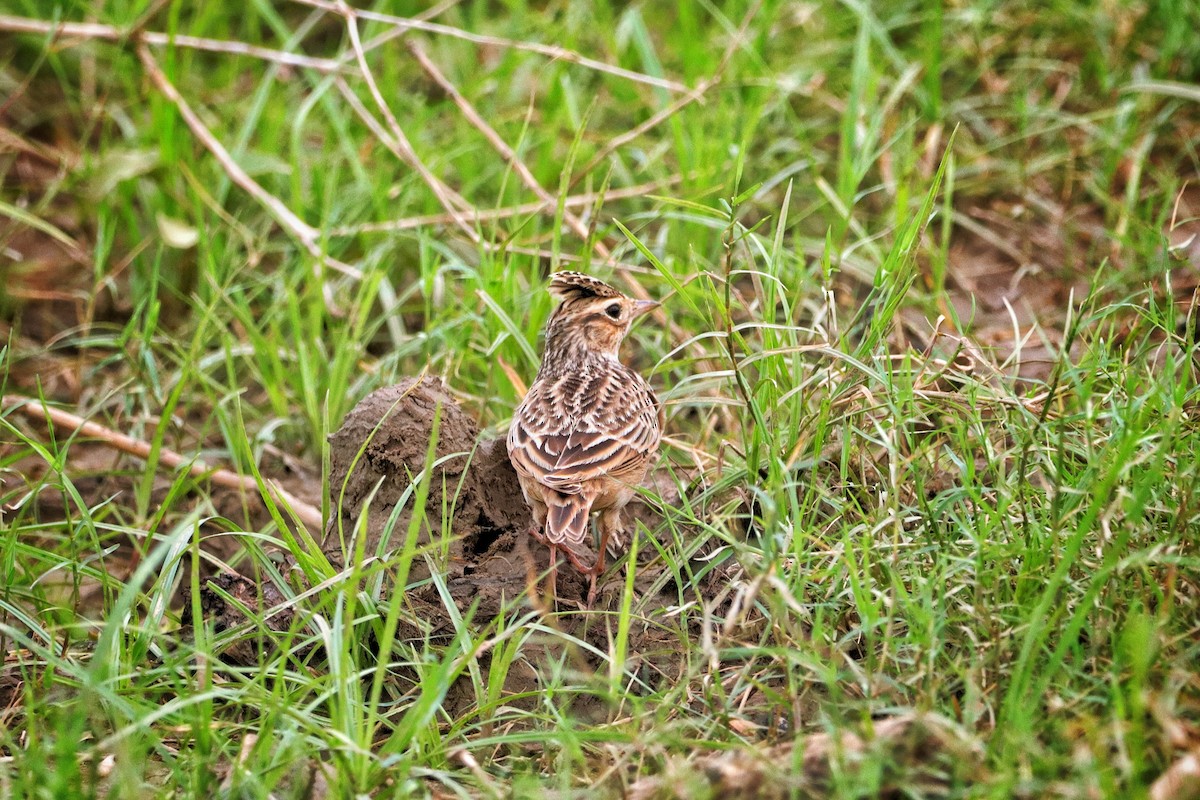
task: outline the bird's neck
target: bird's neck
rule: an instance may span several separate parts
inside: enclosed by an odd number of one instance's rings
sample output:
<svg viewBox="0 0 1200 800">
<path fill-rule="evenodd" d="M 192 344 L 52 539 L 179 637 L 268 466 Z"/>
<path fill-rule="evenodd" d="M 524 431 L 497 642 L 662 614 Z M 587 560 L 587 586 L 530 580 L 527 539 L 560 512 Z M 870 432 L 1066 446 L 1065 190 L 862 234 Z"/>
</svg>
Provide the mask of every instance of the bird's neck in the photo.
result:
<svg viewBox="0 0 1200 800">
<path fill-rule="evenodd" d="M 550 375 L 560 373 L 577 371 L 589 363 L 606 362 L 617 359 L 617 354 L 589 346 L 585 338 L 577 331 L 564 329 L 558 326 L 551 325 L 547 330 L 542 362 L 538 375 Z"/>
</svg>

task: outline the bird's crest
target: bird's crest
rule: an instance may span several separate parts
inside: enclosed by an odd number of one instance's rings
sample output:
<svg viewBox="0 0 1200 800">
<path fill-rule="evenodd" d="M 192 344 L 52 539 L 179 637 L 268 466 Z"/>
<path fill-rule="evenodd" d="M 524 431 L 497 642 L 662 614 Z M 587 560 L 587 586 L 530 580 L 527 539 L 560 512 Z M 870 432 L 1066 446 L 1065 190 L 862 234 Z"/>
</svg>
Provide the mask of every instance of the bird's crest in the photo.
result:
<svg viewBox="0 0 1200 800">
<path fill-rule="evenodd" d="M 551 282 L 548 288 L 551 295 L 563 301 L 571 299 L 608 298 L 618 298 L 623 296 L 618 290 L 600 280 L 581 273 L 569 271 L 562 271 L 553 274 Z"/>
</svg>

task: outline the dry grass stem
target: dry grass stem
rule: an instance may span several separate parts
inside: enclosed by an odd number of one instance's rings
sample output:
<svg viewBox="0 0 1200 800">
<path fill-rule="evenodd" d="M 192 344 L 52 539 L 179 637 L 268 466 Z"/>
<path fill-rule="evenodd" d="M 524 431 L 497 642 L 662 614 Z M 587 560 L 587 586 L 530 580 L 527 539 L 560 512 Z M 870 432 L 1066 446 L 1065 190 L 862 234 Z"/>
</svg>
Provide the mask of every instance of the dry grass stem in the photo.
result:
<svg viewBox="0 0 1200 800">
<path fill-rule="evenodd" d="M 531 52 L 625 79 L 681 93 L 689 92 L 690 88 L 678 82 L 633 71 L 592 59 L 570 50 L 556 46 L 473 33 L 447 25 L 359 9 L 351 9 L 358 18 L 392 25 L 404 29 L 413 29 L 452 37 L 479 44 Z M 297 3 L 343 15 L 345 6 L 343 0 L 292 0 Z"/>
<path fill-rule="evenodd" d="M 325 74 L 344 71 L 346 67 L 340 60 L 307 56 L 253 45 L 238 41 L 215 39 L 147 30 L 138 32 L 136 38 L 145 43 L 160 46 L 172 46 L 255 58 L 290 66 L 310 69 Z M 51 22 L 9 15 L 0 15 L 0 31 L 49 35 L 58 40 L 68 38 L 88 40 L 96 39 L 118 42 L 130 39 L 130 31 L 116 26 L 97 23 Z"/>
<path fill-rule="evenodd" d="M 340 0 L 336 9 L 345 21 L 351 44 L 371 96 L 384 118 L 390 131 L 390 136 L 377 129 L 377 123 L 346 83 L 339 78 L 338 87 L 363 120 L 375 130 L 381 141 L 388 143 L 391 151 L 419 174 L 446 210 L 471 240 L 475 242 L 480 241 L 480 237 L 464 212 L 474 209 L 463 197 L 437 177 L 420 158 L 383 96 L 366 61 L 366 56 L 359 36 L 355 10 Z"/>
<path fill-rule="evenodd" d="M 432 214 L 403 218 L 389 221 L 336 227 L 327 231 L 330 236 L 354 236 L 367 233 L 380 233 L 410 230 L 455 223 L 454 218 L 448 214 Z M 567 196 L 563 201 L 563 205 L 569 208 L 592 205 L 602 199 L 606 201 L 635 198 L 678 184 L 683 176 L 676 175 L 667 179 L 646 182 L 634 186 L 610 190 L 603 193 L 595 192 Z M 495 209 L 477 210 L 475 219 L 482 222 L 496 221 L 517 216 L 537 214 L 549 207 L 545 201 L 534 201 L 527 203 Z M 552 197 L 551 203 L 556 202 Z"/>
<path fill-rule="evenodd" d="M 49 406 L 35 399 L 12 395 L 0 396 L 0 409 L 7 409 L 19 413 L 32 420 L 53 423 L 85 436 L 94 438 L 115 449 L 144 460 L 148 459 L 155 450 L 150 443 L 124 434 L 66 411 Z M 214 467 L 196 458 L 190 458 L 161 446 L 158 450 L 158 462 L 170 469 L 186 467 L 189 475 L 198 479 L 206 479 L 221 487 L 256 493 L 259 486 L 253 477 L 240 475 L 227 469 Z M 289 493 L 273 480 L 265 478 L 264 482 L 274 497 L 290 507 L 298 520 L 313 533 L 322 530 L 323 524 L 320 510 Z"/>
<path fill-rule="evenodd" d="M 320 244 L 320 232 L 302 220 L 280 200 L 265 189 L 243 170 L 224 146 L 211 132 L 162 71 L 154 57 L 145 44 L 140 44 L 136 50 L 151 80 L 163 95 L 173 102 L 191 131 L 215 157 L 231 180 L 263 205 L 277 222 L 296 238 L 317 261 L 325 263 L 342 273 L 356 279 L 363 278 L 360 270 L 330 257 L 322 251 Z"/>
<path fill-rule="evenodd" d="M 702 99 L 707 91 L 713 86 L 719 83 L 736 49 L 744 40 L 749 25 L 761 7 L 761 0 L 757 1 L 749 9 L 743 19 L 736 34 L 727 46 L 713 75 L 697 84 L 695 88 L 688 90 L 684 96 L 680 97 L 636 127 L 612 139 L 600 149 L 570 183 L 570 188 L 574 188 L 582 178 L 589 174 L 612 154 L 628 143 L 635 140 L 664 122 L 689 105 Z"/>
<path fill-rule="evenodd" d="M 393 27 L 363 43 L 363 52 L 370 52 L 396 39 L 406 36 L 410 29 L 398 27 Z M 423 22 L 436 17 L 458 4 L 461 0 L 444 0 L 417 14 L 412 19 Z M 339 59 L 339 63 L 345 63 L 355 59 L 355 54 L 351 53 L 342 55 Z"/>
<path fill-rule="evenodd" d="M 556 258 L 559 262 L 581 264 L 588 260 L 585 257 L 563 252 L 556 253 L 547 249 L 509 243 L 486 243 L 482 245 L 490 252 L 508 252 L 534 256 L 552 261 Z M 608 263 L 615 269 L 624 272 L 645 272 L 643 267 L 625 262 L 609 261 Z"/>
<path fill-rule="evenodd" d="M 396 129 L 400 138 L 394 137 L 360 100 L 349 85 L 339 77 L 334 83 L 346 101 L 377 138 L 403 163 L 407 164 L 419 174 L 446 210 L 448 215 L 473 243 L 480 244 L 481 238 L 473 226 L 466 211 L 470 206 L 464 198 L 433 174 L 415 152 L 402 130 Z"/>
</svg>

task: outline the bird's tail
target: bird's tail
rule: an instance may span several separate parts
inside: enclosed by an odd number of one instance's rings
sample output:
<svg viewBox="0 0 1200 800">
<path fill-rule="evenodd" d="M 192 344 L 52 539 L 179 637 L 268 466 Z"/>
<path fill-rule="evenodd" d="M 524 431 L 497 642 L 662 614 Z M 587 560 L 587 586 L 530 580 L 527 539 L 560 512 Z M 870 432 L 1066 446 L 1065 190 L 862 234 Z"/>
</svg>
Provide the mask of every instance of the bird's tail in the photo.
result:
<svg viewBox="0 0 1200 800">
<path fill-rule="evenodd" d="M 588 499 L 581 494 L 565 494 L 551 491 L 547 500 L 547 518 L 545 528 L 545 534 L 548 544 L 561 547 L 575 555 L 590 554 L 591 550 L 587 542 L 590 511 Z"/>
</svg>

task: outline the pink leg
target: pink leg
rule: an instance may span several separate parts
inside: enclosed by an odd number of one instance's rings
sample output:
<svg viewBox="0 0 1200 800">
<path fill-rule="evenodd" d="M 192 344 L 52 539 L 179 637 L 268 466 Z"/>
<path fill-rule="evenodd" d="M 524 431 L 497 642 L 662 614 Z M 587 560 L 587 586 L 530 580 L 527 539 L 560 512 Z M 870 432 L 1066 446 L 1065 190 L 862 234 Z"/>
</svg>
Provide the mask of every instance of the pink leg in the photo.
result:
<svg viewBox="0 0 1200 800">
<path fill-rule="evenodd" d="M 587 601 L 587 609 L 593 608 L 597 593 L 597 584 L 598 578 L 604 571 L 606 553 L 605 548 L 607 537 L 606 533 L 602 531 L 599 551 L 598 551 L 595 563 L 589 572 L 590 578 L 590 586 Z"/>
<path fill-rule="evenodd" d="M 586 606 L 589 610 L 593 608 L 597 593 L 597 580 L 600 573 L 598 571 L 590 573 L 590 586 Z"/>
<path fill-rule="evenodd" d="M 607 511 L 602 514 L 599 522 L 600 536 L 599 548 L 595 564 L 590 572 L 591 583 L 587 603 L 589 609 L 593 607 L 597 591 L 597 579 L 604 572 L 606 561 L 608 541 L 612 532 L 614 523 L 619 524 L 619 517 L 615 515 L 609 516 L 611 512 Z"/>
</svg>

